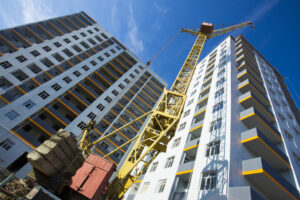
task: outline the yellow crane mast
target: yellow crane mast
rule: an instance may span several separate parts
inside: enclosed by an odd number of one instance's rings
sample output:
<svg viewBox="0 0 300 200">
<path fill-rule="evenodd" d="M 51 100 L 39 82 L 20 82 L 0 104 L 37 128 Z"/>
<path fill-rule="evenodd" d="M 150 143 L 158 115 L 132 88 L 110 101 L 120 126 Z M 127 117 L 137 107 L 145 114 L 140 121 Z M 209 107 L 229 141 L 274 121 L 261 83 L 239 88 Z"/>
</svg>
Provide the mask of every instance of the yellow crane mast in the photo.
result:
<svg viewBox="0 0 300 200">
<path fill-rule="evenodd" d="M 118 150 L 134 141 L 133 147 L 131 149 L 122 165 L 118 170 L 116 176 L 108 187 L 107 196 L 108 199 L 117 199 L 122 198 L 125 193 L 128 189 L 147 168 L 151 162 L 155 159 L 160 152 L 165 152 L 169 141 L 171 140 L 174 135 L 185 104 L 186 94 L 204 45 L 206 40 L 244 27 L 252 24 L 252 22 L 246 22 L 218 30 L 213 30 L 213 24 L 203 23 L 202 24 L 200 29 L 181 29 L 181 31 L 189 33 L 197 37 L 184 63 L 173 84 L 169 90 L 165 88 L 161 98 L 153 110 L 139 117 L 120 128 L 110 133 L 96 141 L 92 142 L 90 140 L 89 134 L 95 124 L 94 120 L 88 123 L 85 129 L 80 143 L 80 147 L 83 151 L 85 156 L 89 154 L 93 146 L 132 124 L 140 119 L 147 118 L 145 123 L 139 135 L 133 138 L 108 154 L 103 157 L 105 158 Z M 136 169 L 135 174 L 131 175 L 134 169 Z M 138 164 L 143 166 L 137 169 Z"/>
</svg>

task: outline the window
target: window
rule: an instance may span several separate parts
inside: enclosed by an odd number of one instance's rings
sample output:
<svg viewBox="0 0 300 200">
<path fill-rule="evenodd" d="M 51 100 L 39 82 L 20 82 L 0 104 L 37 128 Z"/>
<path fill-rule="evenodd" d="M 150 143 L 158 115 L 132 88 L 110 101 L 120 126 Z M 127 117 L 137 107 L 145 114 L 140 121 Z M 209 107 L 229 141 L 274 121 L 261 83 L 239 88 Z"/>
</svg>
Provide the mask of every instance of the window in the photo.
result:
<svg viewBox="0 0 300 200">
<path fill-rule="evenodd" d="M 130 77 L 133 79 L 136 77 L 132 74 L 130 74 Z"/>
<path fill-rule="evenodd" d="M 293 151 L 293 155 L 296 161 L 296 162 L 300 168 L 300 157 L 294 152 Z M 0 142 L 0 144 L 1 144 L 1 143 Z"/>
<path fill-rule="evenodd" d="M 133 71 L 137 74 L 139 74 L 139 71 L 136 69 Z"/>
<path fill-rule="evenodd" d="M 62 62 L 64 59 L 60 54 L 56 53 L 52 55 L 58 62 Z"/>
<path fill-rule="evenodd" d="M 70 50 L 66 49 L 63 49 L 65 50 L 61 50 L 69 57 L 72 57 L 74 55 Z"/>
<path fill-rule="evenodd" d="M 202 175 L 201 185 L 200 189 L 203 190 L 211 190 L 215 188 L 216 186 L 216 175 L 217 175 L 216 171 L 206 171 L 208 172 L 203 172 Z"/>
<path fill-rule="evenodd" d="M 135 183 L 132 187 L 131 191 L 130 192 L 131 195 L 135 195 L 138 191 L 141 183 L 139 182 L 137 183 Z"/>
<path fill-rule="evenodd" d="M 46 91 L 42 91 L 42 92 L 38 94 L 42 99 L 46 99 L 49 95 Z"/>
<path fill-rule="evenodd" d="M 217 81 L 216 85 L 217 87 L 222 86 L 225 81 L 224 77 L 222 78 L 218 81 Z"/>
<path fill-rule="evenodd" d="M 190 99 L 192 100 L 188 101 L 187 106 L 191 105 L 192 104 L 194 99 Z"/>
<path fill-rule="evenodd" d="M 120 50 L 122 49 L 118 46 L 116 46 L 117 51 L 118 50 Z"/>
<path fill-rule="evenodd" d="M 32 101 L 30 100 L 28 100 L 24 102 L 23 105 L 28 109 L 33 108 L 31 107 L 35 106 L 35 103 Z"/>
<path fill-rule="evenodd" d="M 293 129 L 295 133 L 295 134 L 300 135 L 300 131 L 295 127 L 293 125 Z"/>
<path fill-rule="evenodd" d="M 113 90 L 112 92 L 116 97 L 119 93 L 119 92 L 115 90 Z"/>
<path fill-rule="evenodd" d="M 0 77 L 0 88 L 4 90 L 12 86 L 12 83 L 5 78 L 4 77 Z"/>
<path fill-rule="evenodd" d="M 10 62 L 6 61 L 2 62 L 0 64 L 4 69 L 6 69 L 12 66 L 12 64 Z"/>
<path fill-rule="evenodd" d="M 78 77 L 82 74 L 80 72 L 76 70 L 76 71 L 73 72 L 73 74 L 77 77 Z"/>
<path fill-rule="evenodd" d="M 110 50 L 113 54 L 117 52 L 113 49 Z"/>
<path fill-rule="evenodd" d="M 92 45 L 96 45 L 96 43 L 93 39 L 89 38 L 88 40 Z"/>
<path fill-rule="evenodd" d="M 140 64 L 139 68 L 142 70 L 144 69 Z"/>
<path fill-rule="evenodd" d="M 83 46 L 83 47 L 87 49 L 91 47 L 85 42 L 83 41 L 79 43 Z"/>
<path fill-rule="evenodd" d="M 216 141 L 214 141 L 207 144 L 206 153 L 206 157 L 210 157 L 208 156 L 219 154 L 220 148 L 220 141 L 218 140 Z"/>
<path fill-rule="evenodd" d="M 96 114 L 95 114 L 92 112 L 91 112 L 86 116 L 93 120 L 96 118 Z"/>
<path fill-rule="evenodd" d="M 178 139 L 175 139 L 172 145 L 172 148 L 174 148 L 178 146 L 179 146 L 181 138 L 176 138 Z"/>
<path fill-rule="evenodd" d="M 13 120 L 19 116 L 19 112 L 18 114 L 15 110 L 12 109 L 12 110 L 6 113 L 5 115 L 9 120 Z"/>
<path fill-rule="evenodd" d="M 78 36 L 74 35 L 71 37 L 76 40 L 80 39 L 79 38 Z"/>
<path fill-rule="evenodd" d="M 154 172 L 156 169 L 158 165 L 158 162 L 154 162 L 152 165 L 151 170 L 150 168 L 150 172 Z"/>
<path fill-rule="evenodd" d="M 69 83 L 73 80 L 68 76 L 64 77 L 63 80 L 67 83 Z"/>
<path fill-rule="evenodd" d="M 103 57 L 99 56 L 98 59 L 98 60 L 103 61 L 104 60 Z"/>
<path fill-rule="evenodd" d="M 43 58 L 45 59 L 40 60 L 45 66 L 49 68 L 54 65 L 48 58 Z"/>
<path fill-rule="evenodd" d="M 88 71 L 90 68 L 88 66 L 84 65 L 82 68 L 83 70 Z"/>
<path fill-rule="evenodd" d="M 54 42 L 56 43 L 52 43 L 57 47 L 61 47 L 62 45 L 58 42 Z"/>
<path fill-rule="evenodd" d="M 93 59 L 92 61 L 89 62 L 94 66 L 96 66 L 97 65 L 97 61 L 96 63 Z"/>
<path fill-rule="evenodd" d="M 101 111 L 103 111 L 105 107 L 101 104 L 101 103 L 97 105 L 97 108 Z"/>
<path fill-rule="evenodd" d="M 100 145 L 105 149 L 109 148 L 108 147 L 108 144 L 107 144 L 104 142 L 103 141 Z"/>
<path fill-rule="evenodd" d="M 218 77 L 224 76 L 222 75 L 225 73 L 225 69 L 222 69 L 222 70 L 218 72 Z"/>
<path fill-rule="evenodd" d="M 108 102 L 109 103 L 113 100 L 108 96 L 107 96 L 104 100 Z"/>
<path fill-rule="evenodd" d="M 50 87 L 56 91 L 60 90 L 61 88 L 61 86 L 60 85 L 56 83 L 57 84 L 55 84 Z"/>
<path fill-rule="evenodd" d="M 159 180 L 158 185 L 156 191 L 158 193 L 162 193 L 164 190 L 166 183 L 166 179 L 162 179 L 164 180 Z"/>
<path fill-rule="evenodd" d="M 167 158 L 167 160 L 165 164 L 165 168 L 169 168 L 172 167 L 175 157 L 176 156 L 172 156 L 172 157 Z"/>
<path fill-rule="evenodd" d="M 110 55 L 110 54 L 106 52 L 103 54 L 107 57 L 111 56 Z"/>
<path fill-rule="evenodd" d="M 282 114 L 278 113 L 279 116 L 282 121 L 285 121 L 286 120 L 284 116 Z"/>
<path fill-rule="evenodd" d="M 120 153 L 118 152 L 114 152 L 113 154 L 117 159 L 120 155 Z"/>
<path fill-rule="evenodd" d="M 215 98 L 217 98 L 223 95 L 224 93 L 224 88 L 223 88 L 219 90 L 215 93 Z"/>
<path fill-rule="evenodd" d="M 125 86 L 123 84 L 119 84 L 118 87 L 122 89 L 124 89 Z"/>
<path fill-rule="evenodd" d="M 75 51 L 79 53 L 80 52 L 83 50 L 79 47 L 80 46 L 74 45 L 72 47 Z"/>
<path fill-rule="evenodd" d="M 82 130 L 85 128 L 85 124 L 82 120 L 77 126 L 78 127 Z"/>
<path fill-rule="evenodd" d="M 95 36 L 96 39 L 100 42 L 102 42 L 103 41 L 100 36 Z"/>
<path fill-rule="evenodd" d="M 71 42 L 71 40 L 67 38 L 63 40 L 67 43 L 67 44 Z"/>
<path fill-rule="evenodd" d="M 28 59 L 23 56 L 17 56 L 16 59 L 21 63 L 25 62 L 25 61 Z"/>
<path fill-rule="evenodd" d="M 100 35 L 106 39 L 108 39 L 108 38 L 104 33 L 100 33 L 102 34 Z"/>
<path fill-rule="evenodd" d="M 129 79 L 126 78 L 124 81 L 128 84 L 130 83 Z"/>
<path fill-rule="evenodd" d="M 99 29 L 98 28 L 94 28 L 95 31 L 99 32 Z"/>
<path fill-rule="evenodd" d="M 29 52 L 35 57 L 40 56 L 38 55 L 42 55 L 36 50 Z"/>
<path fill-rule="evenodd" d="M 183 117 L 185 117 L 189 115 L 190 113 L 190 109 L 186 111 L 185 111 L 183 115 Z"/>
<path fill-rule="evenodd" d="M 28 78 L 28 75 L 23 72 L 24 71 L 18 70 L 13 72 L 12 71 L 12 75 L 20 81 L 22 81 Z"/>
<path fill-rule="evenodd" d="M 222 109 L 223 107 L 223 101 L 219 103 L 215 105 L 214 105 L 213 109 L 213 113 L 218 111 Z"/>
<path fill-rule="evenodd" d="M 196 94 L 196 90 L 194 90 L 191 94 L 191 96 L 195 95 Z"/>
<path fill-rule="evenodd" d="M 184 129 L 186 125 L 186 122 L 183 123 L 179 125 L 179 129 L 178 130 L 180 131 Z"/>
<path fill-rule="evenodd" d="M 210 127 L 210 132 L 214 131 L 215 130 L 220 129 L 222 125 L 222 118 L 219 118 L 219 119 L 212 121 Z"/>
<path fill-rule="evenodd" d="M 199 82 L 198 82 L 194 84 L 193 88 L 197 87 L 199 84 Z"/>
<path fill-rule="evenodd" d="M 84 37 L 88 36 L 83 32 L 81 32 L 80 35 Z"/>
<path fill-rule="evenodd" d="M 46 46 L 42 47 L 46 52 L 48 52 L 52 50 L 49 46 Z"/>
<path fill-rule="evenodd" d="M 142 187 L 141 190 L 140 194 L 141 193 L 146 193 L 149 187 L 150 183 L 151 182 L 145 182 Z"/>
<path fill-rule="evenodd" d="M 89 33 L 92 34 L 93 34 L 93 31 L 92 30 L 88 30 Z"/>
<path fill-rule="evenodd" d="M 14 145 L 16 144 L 11 140 L 7 138 L 8 139 L 6 139 L 1 142 L 0 143 L 0 147 L 4 148 L 2 149 L 8 150 Z"/>
</svg>

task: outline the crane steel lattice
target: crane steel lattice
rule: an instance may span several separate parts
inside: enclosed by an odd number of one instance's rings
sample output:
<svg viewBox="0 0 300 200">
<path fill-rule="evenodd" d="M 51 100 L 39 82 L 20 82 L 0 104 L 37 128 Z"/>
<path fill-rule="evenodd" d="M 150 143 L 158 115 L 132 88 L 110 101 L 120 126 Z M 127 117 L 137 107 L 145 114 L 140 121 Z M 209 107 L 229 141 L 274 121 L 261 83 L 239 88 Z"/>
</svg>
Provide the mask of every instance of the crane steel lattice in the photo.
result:
<svg viewBox="0 0 300 200">
<path fill-rule="evenodd" d="M 116 176 L 113 181 L 109 186 L 107 194 L 109 199 L 122 198 L 126 191 L 147 168 L 151 162 L 155 159 L 160 152 L 165 152 L 169 141 L 171 140 L 175 133 L 185 103 L 186 93 L 192 78 L 194 71 L 199 59 L 201 52 L 206 40 L 235 30 L 246 26 L 252 24 L 252 22 L 247 22 L 217 30 L 213 30 L 213 24 L 202 23 L 200 30 L 192 29 L 194 30 L 184 29 L 180 30 L 197 36 L 197 38 L 193 45 L 170 90 L 164 89 L 163 93 L 161 98 L 153 110 L 137 118 L 129 123 L 94 142 L 90 142 L 89 133 L 93 128 L 95 122 L 89 122 L 85 129 L 83 136 L 80 143 L 80 147 L 85 154 L 89 154 L 90 150 L 93 146 L 132 124 L 140 119 L 147 118 L 145 125 L 138 135 L 103 157 L 105 158 L 123 147 L 136 140 L 125 160 L 123 164 L 119 169 Z M 137 170 L 135 176 L 130 175 L 133 170 L 142 160 L 143 164 L 139 170 Z"/>
</svg>

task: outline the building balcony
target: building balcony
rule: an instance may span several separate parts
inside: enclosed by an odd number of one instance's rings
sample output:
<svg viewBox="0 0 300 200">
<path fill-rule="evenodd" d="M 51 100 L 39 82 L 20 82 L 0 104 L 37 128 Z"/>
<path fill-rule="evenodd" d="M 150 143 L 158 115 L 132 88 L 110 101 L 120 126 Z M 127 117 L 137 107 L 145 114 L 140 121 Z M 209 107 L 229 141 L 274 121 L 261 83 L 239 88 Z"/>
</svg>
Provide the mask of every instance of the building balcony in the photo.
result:
<svg viewBox="0 0 300 200">
<path fill-rule="evenodd" d="M 299 193 L 295 187 L 278 173 L 278 172 L 271 167 L 260 157 L 242 161 L 243 174 L 249 182 L 250 182 L 259 190 L 270 199 L 275 199 L 294 200 L 299 199 Z"/>
<path fill-rule="evenodd" d="M 249 91 L 250 92 L 248 92 L 244 94 L 239 97 L 239 102 L 243 107 L 247 109 L 251 107 L 255 107 L 256 109 L 260 111 L 264 118 L 268 119 L 270 122 L 274 122 L 275 121 L 275 117 L 274 116 L 270 110 L 266 105 L 267 104 L 263 104 L 262 101 Z"/>
<path fill-rule="evenodd" d="M 259 194 L 252 188 L 249 186 L 242 186 L 238 187 L 229 187 L 228 199 L 233 200 L 240 200 L 241 198 L 241 197 L 245 200 L 265 200 L 265 198 L 264 198 Z"/>
<path fill-rule="evenodd" d="M 47 108 L 50 112 L 66 124 L 68 124 L 72 121 L 70 120 L 69 119 L 65 117 L 66 116 L 52 107 L 49 108 Z"/>
<path fill-rule="evenodd" d="M 275 169 L 281 171 L 290 169 L 290 166 L 289 161 L 286 155 L 269 140 L 259 131 L 255 128 L 248 130 L 241 133 L 241 141 L 244 146 L 256 156 L 260 156 L 271 166 Z"/>
<path fill-rule="evenodd" d="M 203 119 L 205 114 L 206 109 L 206 105 L 200 107 L 198 104 L 195 111 L 196 115 L 195 113 L 194 118 L 196 118 L 198 121 Z"/>
<path fill-rule="evenodd" d="M 212 75 L 210 78 L 206 79 L 205 78 L 203 84 L 202 82 L 202 87 L 205 87 L 211 83 L 212 77 Z"/>
<path fill-rule="evenodd" d="M 260 72 L 258 68 L 254 66 L 253 65 L 252 63 L 251 65 L 249 60 L 242 60 L 239 65 L 238 65 L 236 69 L 240 72 L 246 69 L 251 70 L 251 72 L 255 73 L 259 78 L 260 76 Z"/>
<path fill-rule="evenodd" d="M 191 126 L 191 128 L 189 132 L 191 136 L 191 140 L 195 139 L 200 137 L 201 135 L 203 124 L 203 120 L 196 123 L 193 123 Z"/>
<path fill-rule="evenodd" d="M 258 85 L 253 82 L 249 79 L 246 79 L 246 80 L 240 83 L 239 82 L 238 89 L 239 89 L 241 93 L 245 93 L 252 89 L 253 90 L 257 90 L 257 92 L 261 93 L 261 95 L 265 96 L 266 92 L 266 91 L 262 85 Z"/>
<path fill-rule="evenodd" d="M 200 93 L 200 96 L 204 96 L 208 94 L 210 90 L 210 85 L 208 85 L 208 86 L 202 89 Z"/>
<path fill-rule="evenodd" d="M 209 94 L 205 94 L 207 95 L 202 96 L 197 103 L 197 106 L 202 107 L 206 105 L 208 101 Z"/>
<path fill-rule="evenodd" d="M 262 132 L 271 142 L 276 144 L 277 143 L 282 141 L 280 133 L 279 133 L 275 127 L 270 123 L 253 107 L 250 108 L 241 112 L 240 115 L 240 119 L 249 129 L 254 128 L 256 128 Z"/>
<path fill-rule="evenodd" d="M 185 163 L 184 163 L 180 165 L 179 165 L 176 175 L 178 175 L 187 174 L 192 172 L 194 168 L 194 161 L 189 162 Z"/>
<path fill-rule="evenodd" d="M 254 73 L 252 69 L 248 68 L 249 69 L 245 69 L 238 73 L 237 77 L 239 80 L 241 82 L 247 79 L 249 79 L 253 82 L 258 82 L 255 84 L 259 85 L 262 85 L 263 81 L 261 77 L 257 74 L 255 72 Z"/>
</svg>

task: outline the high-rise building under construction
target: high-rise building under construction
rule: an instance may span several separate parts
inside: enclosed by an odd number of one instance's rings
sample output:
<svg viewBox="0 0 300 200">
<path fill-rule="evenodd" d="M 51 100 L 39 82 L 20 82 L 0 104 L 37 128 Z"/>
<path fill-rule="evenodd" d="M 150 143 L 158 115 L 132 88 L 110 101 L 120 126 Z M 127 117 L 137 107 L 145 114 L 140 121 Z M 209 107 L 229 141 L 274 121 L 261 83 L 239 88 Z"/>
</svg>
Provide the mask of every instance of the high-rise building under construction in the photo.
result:
<svg viewBox="0 0 300 200">
<path fill-rule="evenodd" d="M 300 150 L 298 146 L 300 142 L 299 113 L 284 82 L 284 78 L 277 71 L 242 35 L 235 38 L 230 36 L 222 42 L 198 64 L 188 89 L 186 103 L 175 135 L 168 145 L 166 153 L 161 153 L 151 164 L 144 175 L 140 176 L 126 195 L 126 199 L 171 199 L 176 200 L 189 199 L 228 199 L 232 200 L 239 199 L 299 199 L 300 169 Z"/>
<path fill-rule="evenodd" d="M 74 14 L 25 25 L 0 31 L 0 159 L 0 165 L 12 171 L 18 171 L 17 175 L 23 176 L 31 167 L 26 161 L 26 155 L 61 128 L 73 133 L 75 137 L 79 135 L 87 122 L 92 119 L 97 120 L 91 139 L 95 140 L 110 131 L 116 129 L 153 108 L 160 96 L 166 83 L 129 50 L 85 13 L 81 12 Z M 142 120 L 100 143 L 92 151 L 101 155 L 106 154 L 132 138 L 137 134 L 143 123 Z M 107 158 L 116 164 L 120 162 L 123 155 L 129 147 L 124 147 Z"/>
</svg>

